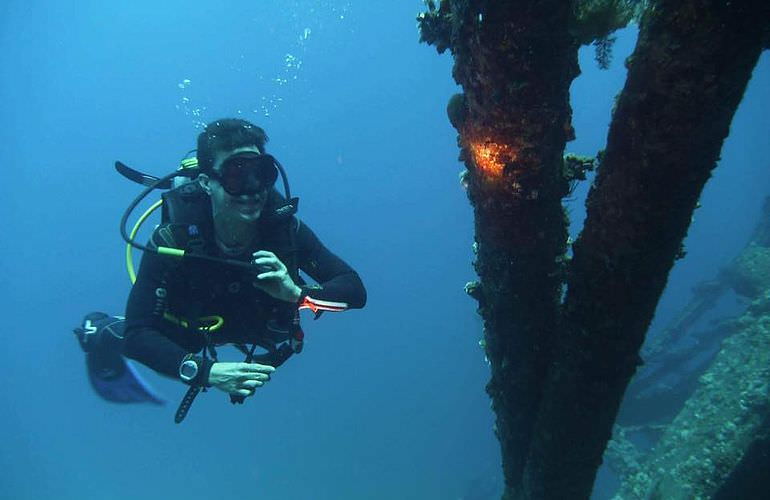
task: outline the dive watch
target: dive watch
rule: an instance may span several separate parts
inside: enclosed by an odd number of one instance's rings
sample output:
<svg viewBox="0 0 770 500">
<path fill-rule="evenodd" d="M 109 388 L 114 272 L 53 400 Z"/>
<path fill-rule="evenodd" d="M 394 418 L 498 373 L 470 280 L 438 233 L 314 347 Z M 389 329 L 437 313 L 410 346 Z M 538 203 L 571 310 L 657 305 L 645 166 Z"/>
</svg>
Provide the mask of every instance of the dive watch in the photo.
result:
<svg viewBox="0 0 770 500">
<path fill-rule="evenodd" d="M 192 382 L 195 379 L 199 372 L 199 365 L 197 361 L 191 355 L 187 355 L 184 359 L 179 368 L 179 375 L 182 380 L 188 383 Z"/>
</svg>

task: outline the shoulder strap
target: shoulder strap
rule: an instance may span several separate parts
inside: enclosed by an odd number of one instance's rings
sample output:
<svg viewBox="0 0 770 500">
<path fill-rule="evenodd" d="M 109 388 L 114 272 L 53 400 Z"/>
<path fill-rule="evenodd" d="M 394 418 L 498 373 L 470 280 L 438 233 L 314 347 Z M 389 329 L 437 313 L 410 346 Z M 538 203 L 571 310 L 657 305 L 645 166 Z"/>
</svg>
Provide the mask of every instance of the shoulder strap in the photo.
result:
<svg viewBox="0 0 770 500">
<path fill-rule="evenodd" d="M 163 200 L 161 221 L 165 223 L 169 222 L 179 224 L 200 224 L 210 217 L 210 200 L 199 184 L 193 181 L 163 193 L 161 196 Z"/>
<path fill-rule="evenodd" d="M 209 198 L 197 182 L 189 182 L 181 186 L 168 191 L 161 195 L 163 200 L 161 222 L 161 226 L 155 231 L 159 239 L 166 245 L 178 248 L 184 248 L 198 252 L 203 250 L 203 239 L 210 229 L 211 221 L 211 207 Z M 188 248 L 194 241 L 199 248 Z"/>
</svg>

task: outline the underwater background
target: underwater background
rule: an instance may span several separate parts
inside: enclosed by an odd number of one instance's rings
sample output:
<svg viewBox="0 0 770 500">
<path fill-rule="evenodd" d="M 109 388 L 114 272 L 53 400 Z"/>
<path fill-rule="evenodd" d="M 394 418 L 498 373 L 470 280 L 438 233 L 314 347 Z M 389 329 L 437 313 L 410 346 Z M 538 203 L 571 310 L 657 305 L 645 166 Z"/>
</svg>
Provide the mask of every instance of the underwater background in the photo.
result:
<svg viewBox="0 0 770 500">
<path fill-rule="evenodd" d="M 483 326 L 462 286 L 472 278 L 473 213 L 458 179 L 456 134 L 445 115 L 446 102 L 458 89 L 451 77 L 452 59 L 419 42 L 415 19 L 422 1 L 376 2 L 321 0 L 267 0 L 128 2 L 6 0 L 0 7 L 0 147 L 2 228 L 0 301 L 4 326 L 0 363 L 4 383 L 0 408 L 0 498 L 19 499 L 204 499 L 222 497 L 293 499 L 497 499 L 503 487 L 499 451 L 485 387 L 489 372 L 479 345 Z M 88 385 L 82 353 L 71 331 L 89 311 L 122 314 L 129 289 L 118 226 L 121 214 L 140 189 L 113 171 L 115 159 L 157 176 L 170 172 L 193 146 L 202 124 L 221 117 L 241 117 L 265 128 L 271 139 L 267 149 L 287 167 L 293 193 L 301 199 L 299 215 L 331 249 L 358 270 L 369 292 L 367 308 L 314 320 L 305 315 L 306 349 L 278 370 L 270 383 L 242 406 L 231 405 L 226 395 L 216 390 L 200 395 L 183 425 L 173 424 L 173 413 L 186 388 L 139 366 L 141 373 L 169 400 L 165 406 L 109 404 L 99 399 Z M 770 184 L 770 54 L 762 54 L 686 241 L 687 257 L 676 263 L 649 335 L 654 335 L 688 302 L 691 286 L 716 274 L 747 242 Z M 619 31 L 610 70 L 598 70 L 591 47 L 580 50 L 581 73 L 571 88 L 577 139 L 568 145 L 569 152 L 592 155 L 604 146 L 613 100 L 626 79 L 623 61 L 634 48 L 636 30 Z M 573 238 L 579 231 L 589 182 L 583 182 L 569 203 Z M 599 473 L 594 498 L 609 498 L 617 480 L 605 467 Z M 737 299 L 721 305 L 721 314 L 736 313 L 742 305 Z"/>
</svg>

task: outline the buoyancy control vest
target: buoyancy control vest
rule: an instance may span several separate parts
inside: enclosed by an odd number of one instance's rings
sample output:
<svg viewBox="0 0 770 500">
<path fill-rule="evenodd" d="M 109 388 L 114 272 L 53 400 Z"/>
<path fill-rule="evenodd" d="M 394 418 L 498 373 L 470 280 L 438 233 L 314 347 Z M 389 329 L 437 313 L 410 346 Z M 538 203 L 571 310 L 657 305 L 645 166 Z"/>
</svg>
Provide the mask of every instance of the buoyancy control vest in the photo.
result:
<svg viewBox="0 0 770 500">
<path fill-rule="evenodd" d="M 152 238 L 161 238 L 156 243 L 183 249 L 188 252 L 199 254 L 216 252 L 210 198 L 197 182 L 190 182 L 163 193 L 161 223 Z M 299 275 L 298 250 L 296 240 L 299 223 L 292 211 L 282 210 L 288 202 L 273 188 L 269 194 L 263 213 L 264 218 L 260 224 L 261 248 L 272 251 L 285 265 L 289 274 L 296 284 L 305 284 Z M 289 303 L 265 296 L 262 306 L 253 313 L 266 315 L 264 332 L 255 332 L 258 345 L 270 353 L 280 349 L 282 344 L 288 343 L 292 352 L 300 352 L 302 345 L 303 336 L 299 323 L 297 304 Z M 196 272 L 195 268 L 182 271 L 176 265 L 173 269 L 180 270 L 177 274 L 183 277 L 187 293 L 182 306 L 177 302 L 172 314 L 181 314 L 186 318 L 197 318 L 202 303 L 211 298 L 210 280 Z M 237 273 L 242 271 L 229 270 Z M 252 345 L 251 353 L 254 358 Z"/>
</svg>

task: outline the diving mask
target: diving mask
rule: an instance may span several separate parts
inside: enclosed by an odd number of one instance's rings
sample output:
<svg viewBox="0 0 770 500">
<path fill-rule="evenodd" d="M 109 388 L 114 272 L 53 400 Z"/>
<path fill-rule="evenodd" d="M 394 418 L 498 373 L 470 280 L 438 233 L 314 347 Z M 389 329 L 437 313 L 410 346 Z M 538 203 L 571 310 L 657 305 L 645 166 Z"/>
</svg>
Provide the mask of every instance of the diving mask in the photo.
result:
<svg viewBox="0 0 770 500">
<path fill-rule="evenodd" d="M 247 151 L 230 156 L 221 164 L 220 172 L 212 171 L 208 174 L 220 183 L 225 191 L 232 196 L 252 195 L 273 186 L 278 176 L 278 171 L 275 159 L 270 155 Z"/>
</svg>

